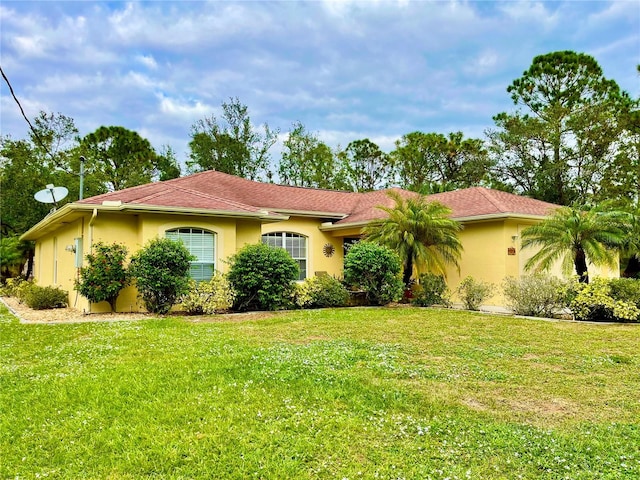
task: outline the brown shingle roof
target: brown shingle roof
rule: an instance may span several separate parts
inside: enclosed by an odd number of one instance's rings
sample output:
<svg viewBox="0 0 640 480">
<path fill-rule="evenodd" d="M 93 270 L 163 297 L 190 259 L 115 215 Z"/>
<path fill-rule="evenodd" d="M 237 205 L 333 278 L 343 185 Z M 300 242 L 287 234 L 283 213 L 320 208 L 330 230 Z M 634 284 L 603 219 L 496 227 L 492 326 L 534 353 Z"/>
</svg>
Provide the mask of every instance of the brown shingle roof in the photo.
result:
<svg viewBox="0 0 640 480">
<path fill-rule="evenodd" d="M 296 187 L 256 182 L 215 171 L 207 171 L 185 177 L 130 188 L 85 199 L 79 203 L 100 204 L 104 201 L 120 201 L 124 204 L 146 205 L 244 212 L 257 212 L 266 210 L 285 212 L 317 212 L 319 217 L 328 216 L 336 219 L 341 224 L 347 224 L 364 222 L 380 217 L 382 212 L 378 209 L 378 205 L 393 206 L 393 200 L 386 195 L 389 190 L 360 193 Z M 453 219 L 505 214 L 546 216 L 556 205 L 504 192 L 480 187 L 474 187 L 461 190 L 430 195 L 428 199 L 442 203 L 451 208 Z M 390 189 L 405 197 L 417 194 L 398 188 Z"/>
</svg>

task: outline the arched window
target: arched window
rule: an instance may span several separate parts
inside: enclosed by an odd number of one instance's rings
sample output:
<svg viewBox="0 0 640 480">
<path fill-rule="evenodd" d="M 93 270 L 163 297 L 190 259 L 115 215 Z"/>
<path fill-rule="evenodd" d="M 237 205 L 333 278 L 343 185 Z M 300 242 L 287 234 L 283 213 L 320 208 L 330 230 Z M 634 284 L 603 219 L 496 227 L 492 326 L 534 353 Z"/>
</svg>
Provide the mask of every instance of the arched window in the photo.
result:
<svg viewBox="0 0 640 480">
<path fill-rule="evenodd" d="M 176 241 L 182 241 L 185 246 L 192 255 L 197 258 L 191 262 L 191 269 L 190 273 L 192 278 L 197 281 L 207 281 L 211 279 L 215 270 L 215 234 L 206 230 L 194 228 L 178 228 L 166 232 L 166 238 Z"/>
<path fill-rule="evenodd" d="M 262 235 L 262 243 L 275 247 L 284 248 L 298 264 L 300 272 L 299 276 L 299 280 L 304 280 L 307 275 L 307 254 L 306 237 L 298 234 L 285 232 L 275 232 Z"/>
</svg>

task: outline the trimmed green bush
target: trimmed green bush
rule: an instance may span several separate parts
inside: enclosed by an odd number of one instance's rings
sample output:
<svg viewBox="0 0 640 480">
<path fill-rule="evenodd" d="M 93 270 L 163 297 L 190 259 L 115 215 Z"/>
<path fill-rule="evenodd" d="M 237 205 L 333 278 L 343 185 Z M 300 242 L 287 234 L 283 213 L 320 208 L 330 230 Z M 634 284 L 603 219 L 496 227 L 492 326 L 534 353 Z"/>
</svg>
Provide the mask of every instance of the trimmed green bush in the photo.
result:
<svg viewBox="0 0 640 480">
<path fill-rule="evenodd" d="M 299 266 L 285 250 L 260 243 L 247 245 L 230 259 L 230 267 L 227 277 L 231 286 L 236 294 L 233 308 L 240 311 L 255 310 L 273 310 L 285 308 L 291 305 L 296 281 L 299 275 Z"/>
<path fill-rule="evenodd" d="M 80 277 L 75 283 L 75 289 L 92 303 L 98 303 L 102 301 L 108 302 L 112 311 L 116 311 L 116 301 L 122 289 L 130 282 L 125 265 L 128 249 L 124 245 L 115 243 L 111 245 L 96 243 L 93 247 L 94 253 L 85 255 L 88 265 L 80 269 Z"/>
<path fill-rule="evenodd" d="M 473 277 L 469 276 L 462 281 L 457 290 L 458 294 L 466 309 L 477 311 L 484 301 L 492 295 L 494 287 L 493 284 L 476 280 Z"/>
<path fill-rule="evenodd" d="M 217 272 L 213 276 L 210 281 L 197 282 L 192 279 L 189 283 L 189 292 L 182 297 L 181 304 L 186 311 L 191 314 L 211 314 L 227 312 L 232 308 L 235 295 L 225 275 Z"/>
<path fill-rule="evenodd" d="M 23 295 L 25 304 L 34 310 L 38 310 L 58 308 L 65 308 L 68 304 L 68 292 L 56 287 L 52 287 L 48 286 L 44 287 L 32 284 L 27 288 L 25 289 Z"/>
<path fill-rule="evenodd" d="M 450 292 L 447 286 L 444 276 L 431 273 L 420 274 L 419 281 L 413 291 L 413 298 L 412 303 L 422 307 L 435 305 L 450 306 Z"/>
<path fill-rule="evenodd" d="M 302 308 L 320 308 L 345 306 L 349 299 L 349 293 L 342 283 L 337 279 L 328 275 L 317 276 L 306 278 L 304 282 L 297 285 L 295 300 L 296 305 Z"/>
<path fill-rule="evenodd" d="M 632 284 L 625 284 L 626 280 L 633 282 L 638 281 L 632 279 L 617 279 L 613 281 L 604 278 L 596 277 L 589 284 L 579 283 L 574 283 L 575 296 L 571 302 L 570 307 L 576 320 L 593 321 L 640 322 L 640 306 L 638 297 L 627 298 L 639 287 Z"/>
<path fill-rule="evenodd" d="M 149 312 L 162 314 L 167 313 L 180 297 L 188 292 L 189 284 L 190 261 L 194 258 L 182 243 L 166 239 L 154 239 L 132 257 L 129 269 L 130 276 L 135 280 L 137 288 L 146 308 Z"/>
<path fill-rule="evenodd" d="M 346 284 L 354 289 L 364 291 L 368 304 L 379 305 L 384 305 L 400 299 L 403 293 L 404 285 L 400 277 L 401 269 L 401 263 L 397 254 L 387 247 L 369 242 L 359 242 L 351 247 L 345 259 L 344 266 L 344 276 Z"/>
<path fill-rule="evenodd" d="M 505 278 L 502 286 L 506 302 L 506 306 L 518 315 L 535 316 L 553 318 L 554 312 L 559 310 L 568 306 L 566 291 L 566 282 L 556 277 L 541 275 L 531 275 L 518 278 L 510 277 Z"/>
</svg>

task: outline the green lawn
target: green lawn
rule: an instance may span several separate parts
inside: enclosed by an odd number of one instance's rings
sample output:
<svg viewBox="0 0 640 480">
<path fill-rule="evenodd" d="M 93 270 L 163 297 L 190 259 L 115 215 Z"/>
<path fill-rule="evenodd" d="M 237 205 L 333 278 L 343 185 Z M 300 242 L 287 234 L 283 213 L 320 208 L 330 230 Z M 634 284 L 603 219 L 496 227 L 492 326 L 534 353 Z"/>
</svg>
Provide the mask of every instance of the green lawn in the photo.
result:
<svg viewBox="0 0 640 480">
<path fill-rule="evenodd" d="M 600 325 L 529 320 L 445 310 L 365 308 L 289 312 L 247 321 L 196 322 L 179 318 L 111 323 L 52 325 L 21 325 L 0 305 L 0 478 L 279 478 L 492 479 L 497 478 L 640 479 L 640 326 Z"/>
</svg>

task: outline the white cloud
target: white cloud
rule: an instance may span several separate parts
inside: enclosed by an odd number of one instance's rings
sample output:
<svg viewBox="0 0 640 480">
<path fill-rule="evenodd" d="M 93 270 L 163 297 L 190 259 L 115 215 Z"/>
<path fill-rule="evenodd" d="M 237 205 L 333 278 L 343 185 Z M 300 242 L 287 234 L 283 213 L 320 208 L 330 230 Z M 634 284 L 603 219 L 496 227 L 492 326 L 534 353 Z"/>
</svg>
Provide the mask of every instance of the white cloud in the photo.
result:
<svg viewBox="0 0 640 480">
<path fill-rule="evenodd" d="M 158 67 L 158 65 L 156 61 L 152 55 L 137 55 L 135 58 L 137 62 L 152 70 L 156 70 Z"/>
</svg>

